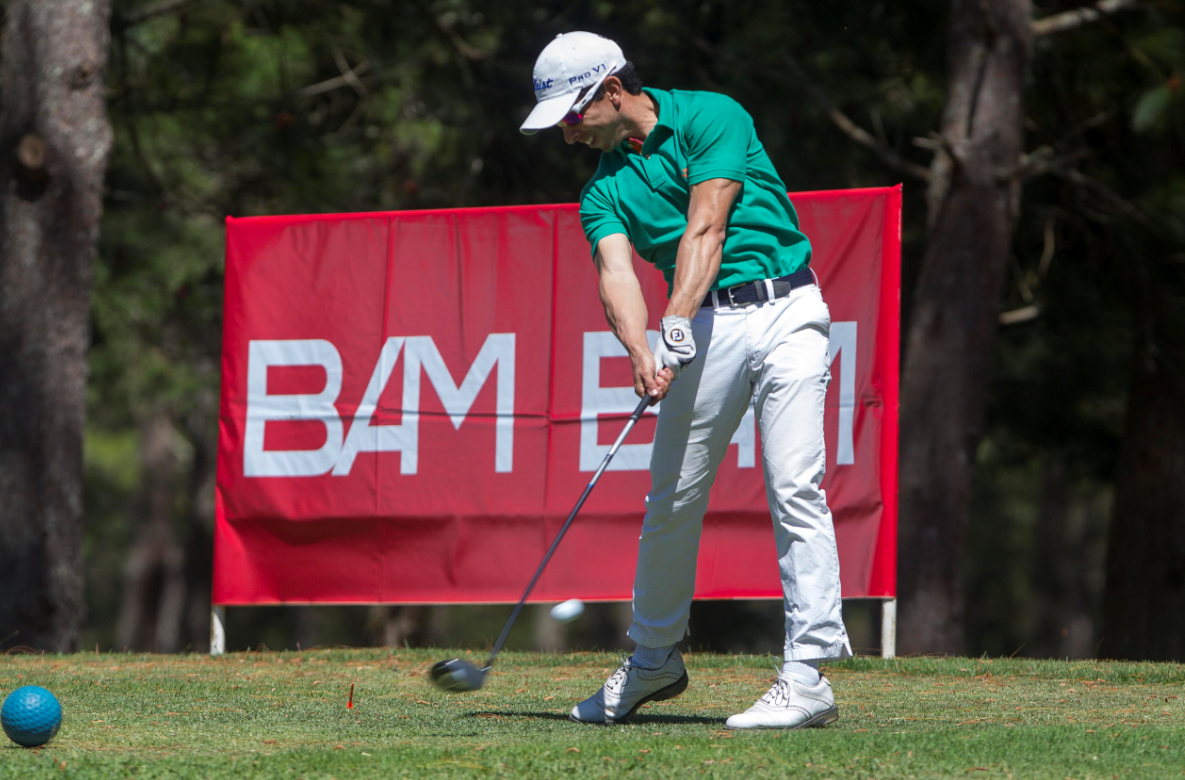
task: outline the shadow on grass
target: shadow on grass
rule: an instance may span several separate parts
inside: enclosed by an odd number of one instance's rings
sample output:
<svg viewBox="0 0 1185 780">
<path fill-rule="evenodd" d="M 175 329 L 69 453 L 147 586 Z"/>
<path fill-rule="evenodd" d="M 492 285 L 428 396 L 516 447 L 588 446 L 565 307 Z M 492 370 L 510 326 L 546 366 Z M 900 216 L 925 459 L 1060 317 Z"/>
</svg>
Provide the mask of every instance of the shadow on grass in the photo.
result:
<svg viewBox="0 0 1185 780">
<path fill-rule="evenodd" d="M 639 724 L 672 724 L 695 725 L 713 725 L 722 727 L 726 719 L 715 717 L 668 715 L 637 715 L 629 722 Z"/>
<path fill-rule="evenodd" d="M 565 721 L 569 720 L 568 715 L 551 712 L 504 711 L 479 711 L 477 712 L 466 713 L 466 717 L 499 720 L 513 718 L 540 719 Z"/>
<path fill-rule="evenodd" d="M 726 719 L 696 716 L 642 714 L 634 716 L 626 725 L 663 724 L 698 725 L 713 725 L 722 726 Z M 467 713 L 465 717 L 501 720 L 502 719 L 517 718 L 570 721 L 569 715 L 550 712 L 508 711 L 479 711 Z M 578 724 L 582 725 L 605 725 L 603 724 Z"/>
</svg>

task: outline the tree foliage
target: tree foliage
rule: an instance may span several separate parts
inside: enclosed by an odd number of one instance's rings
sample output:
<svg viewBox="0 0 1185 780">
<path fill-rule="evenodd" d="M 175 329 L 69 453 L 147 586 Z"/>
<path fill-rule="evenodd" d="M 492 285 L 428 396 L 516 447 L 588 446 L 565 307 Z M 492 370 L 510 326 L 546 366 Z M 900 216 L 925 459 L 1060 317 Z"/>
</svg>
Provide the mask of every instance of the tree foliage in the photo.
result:
<svg viewBox="0 0 1185 780">
<path fill-rule="evenodd" d="M 93 610 L 91 640 L 118 646 L 114 618 L 138 589 L 147 614 L 160 618 L 166 553 L 138 579 L 112 551 L 170 530 L 185 551 L 186 608 L 169 612 L 181 647 L 203 645 L 214 458 L 217 424 L 224 216 L 572 201 L 597 163 L 595 151 L 566 147 L 555 133 L 523 137 L 516 128 L 531 107 L 530 72 L 537 52 L 559 32 L 585 28 L 617 39 L 648 85 L 726 91 L 753 113 L 759 135 L 791 191 L 898 183 L 904 174 L 836 128 L 833 113 L 813 95 L 802 74 L 880 147 L 912 166 L 928 168 L 947 95 L 946 2 L 836 4 L 647 0 L 628 3 L 431 0 L 408 2 L 285 0 L 115 1 L 107 97 L 115 134 L 95 287 L 88 415 L 88 580 Z M 977 452 L 965 584 L 969 609 L 966 649 L 1010 652 L 1031 639 L 1038 653 L 1066 654 L 1070 621 L 1085 621 L 1087 653 L 1097 641 L 1107 520 L 1126 423 L 1128 374 L 1146 301 L 1136 287 L 1140 273 L 1162 280 L 1179 273 L 1185 228 L 1185 175 L 1180 164 L 1185 112 L 1181 83 L 1185 23 L 1178 0 L 1163 1 L 1036 41 L 1024 85 L 1024 144 L 1032 166 L 1014 231 L 1001 309 L 1028 313 L 1003 325 L 993 351 L 984 440 Z M 907 320 L 928 231 L 924 186 L 906 181 L 904 300 Z M 150 460 L 171 451 L 167 496 L 151 496 L 142 474 L 161 472 Z M 148 432 L 164 430 L 169 447 L 147 447 Z M 1073 4 L 1048 2 L 1033 9 L 1038 18 Z"/>
</svg>

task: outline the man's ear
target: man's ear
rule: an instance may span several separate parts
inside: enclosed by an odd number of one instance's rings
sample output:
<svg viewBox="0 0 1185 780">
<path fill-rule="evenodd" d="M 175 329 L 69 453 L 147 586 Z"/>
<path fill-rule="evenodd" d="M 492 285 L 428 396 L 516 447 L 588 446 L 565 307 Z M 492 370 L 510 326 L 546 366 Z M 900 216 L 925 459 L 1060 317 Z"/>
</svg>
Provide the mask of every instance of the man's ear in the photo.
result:
<svg viewBox="0 0 1185 780">
<path fill-rule="evenodd" d="M 605 95 L 612 103 L 616 109 L 620 109 L 624 93 L 624 88 L 619 78 L 611 75 L 607 77 L 603 83 Z"/>
</svg>

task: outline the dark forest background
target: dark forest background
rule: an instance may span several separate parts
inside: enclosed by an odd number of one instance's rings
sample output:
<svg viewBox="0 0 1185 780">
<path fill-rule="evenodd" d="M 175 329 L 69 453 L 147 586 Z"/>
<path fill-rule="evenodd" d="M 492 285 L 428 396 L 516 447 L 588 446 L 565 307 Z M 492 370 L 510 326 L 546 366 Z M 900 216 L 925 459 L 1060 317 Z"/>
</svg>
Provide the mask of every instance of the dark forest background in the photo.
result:
<svg viewBox="0 0 1185 780">
<path fill-rule="evenodd" d="M 0 89 L 6 162 L 0 285 L 0 488 L 0 649 L 207 650 L 225 216 L 571 202 L 597 165 L 597 152 L 565 145 L 557 132 L 522 137 L 516 128 L 532 106 L 531 71 L 537 52 L 560 31 L 590 30 L 617 40 L 648 86 L 723 91 L 742 102 L 790 191 L 905 184 L 900 648 L 904 652 L 1185 659 L 1185 451 L 1185 9 L 1179 0 L 1079 2 L 1013 0 L 876 2 L 601 0 L 350 0 L 114 0 L 101 27 L 78 28 L 95 45 L 90 71 L 72 70 L 71 95 L 98 95 L 80 138 L 111 134 L 105 168 L 90 185 L 102 213 L 69 211 L 97 229 L 97 254 L 50 270 L 36 285 L 21 273 L 20 221 L 86 188 L 54 189 L 75 169 L 57 167 L 45 106 L 21 97 L 22 81 L 39 78 L 22 64 L 59 50 L 37 46 L 39 5 L 69 16 L 82 2 L 7 0 Z M 486 644 L 506 617 L 502 607 L 231 609 L 228 648 L 338 644 Z M 43 461 L 45 447 L 75 447 L 68 435 L 33 444 L 34 397 L 69 391 L 69 383 L 45 380 L 44 391 L 30 389 L 26 341 L 51 325 L 32 315 L 56 279 L 74 292 L 86 379 L 83 458 L 50 487 L 22 480 L 21 464 Z M 696 603 L 691 647 L 778 652 L 781 610 L 777 603 Z M 562 628 L 537 607 L 511 643 L 542 648 L 624 646 L 628 608 L 604 604 Z M 43 522 L 40 500 L 63 489 L 59 546 L 20 542 Z M 856 645 L 876 652 L 879 605 L 853 602 L 847 606 Z M 20 565 L 34 552 L 75 571 L 58 585 L 31 582 Z M 35 590 L 60 618 L 48 627 L 12 604 Z M 66 62 L 79 51 L 76 43 L 59 48 Z M 29 136 L 48 141 L 42 160 Z"/>
</svg>

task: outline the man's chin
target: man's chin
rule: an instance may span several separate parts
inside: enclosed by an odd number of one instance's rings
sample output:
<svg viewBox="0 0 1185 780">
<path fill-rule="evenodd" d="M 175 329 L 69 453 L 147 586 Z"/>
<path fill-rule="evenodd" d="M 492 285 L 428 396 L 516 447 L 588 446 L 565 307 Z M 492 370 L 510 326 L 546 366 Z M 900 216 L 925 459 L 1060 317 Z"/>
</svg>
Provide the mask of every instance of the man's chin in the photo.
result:
<svg viewBox="0 0 1185 780">
<path fill-rule="evenodd" d="M 605 148 L 598 147 L 602 152 L 607 153 L 614 151 L 621 146 L 624 140 L 613 140 L 608 143 Z"/>
<path fill-rule="evenodd" d="M 602 136 L 598 133 L 595 133 L 589 137 L 587 144 L 589 148 L 594 149 L 603 153 L 608 153 L 617 149 L 621 144 L 622 140 L 611 141 L 607 144 L 602 140 Z"/>
</svg>

